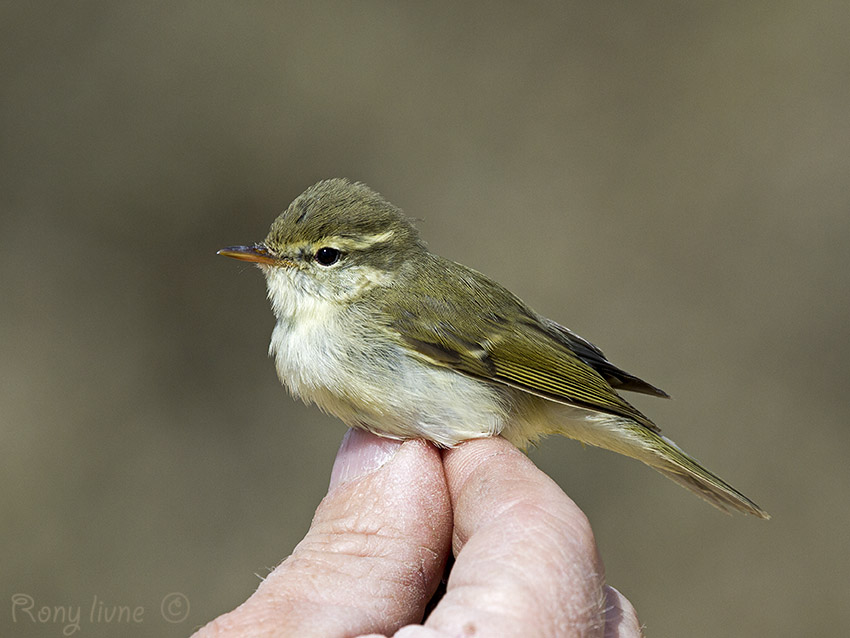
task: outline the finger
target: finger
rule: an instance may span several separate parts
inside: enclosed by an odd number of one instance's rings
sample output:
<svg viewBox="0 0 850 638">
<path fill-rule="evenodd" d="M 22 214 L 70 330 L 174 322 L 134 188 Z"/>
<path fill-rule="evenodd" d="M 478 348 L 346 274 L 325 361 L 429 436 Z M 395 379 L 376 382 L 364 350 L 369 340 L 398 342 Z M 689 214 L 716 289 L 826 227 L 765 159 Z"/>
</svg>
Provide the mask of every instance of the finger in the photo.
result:
<svg viewBox="0 0 850 638">
<path fill-rule="evenodd" d="M 603 568 L 589 524 L 585 516 L 554 482 L 536 468 L 528 458 L 502 438 L 470 441 L 444 453 L 444 466 L 455 515 L 453 544 L 457 559 L 449 579 L 446 595 L 428 619 L 425 625 L 448 635 L 551 636 L 602 636 L 604 623 Z"/>
<path fill-rule="evenodd" d="M 381 467 L 391 460 L 402 445 L 402 441 L 373 435 L 361 430 L 349 429 L 344 436 L 332 468 L 328 492 L 332 491 L 341 484 L 361 477 Z"/>
<path fill-rule="evenodd" d="M 643 636 L 642 629 L 635 610 L 629 600 L 613 587 L 606 585 L 604 589 L 606 603 L 605 608 L 605 638 L 639 638 Z"/>
<path fill-rule="evenodd" d="M 617 590 L 611 586 L 605 585 L 603 589 L 605 597 L 605 608 L 604 612 L 605 620 L 604 638 L 641 638 L 643 634 L 634 609 L 630 602 Z M 454 638 L 448 634 L 432 628 L 419 625 L 403 627 L 391 638 Z M 386 638 L 385 636 L 371 635 L 357 638 Z M 529 626 L 529 631 L 533 630 Z"/>
<path fill-rule="evenodd" d="M 390 442 L 365 432 L 351 431 L 342 444 L 332 476 L 332 488 L 318 508 L 308 534 L 285 561 L 272 572 L 245 603 L 204 627 L 197 636 L 339 636 L 378 632 L 390 634 L 403 625 L 420 620 L 426 604 L 438 584 L 450 543 L 452 515 L 439 451 L 423 441 Z"/>
</svg>

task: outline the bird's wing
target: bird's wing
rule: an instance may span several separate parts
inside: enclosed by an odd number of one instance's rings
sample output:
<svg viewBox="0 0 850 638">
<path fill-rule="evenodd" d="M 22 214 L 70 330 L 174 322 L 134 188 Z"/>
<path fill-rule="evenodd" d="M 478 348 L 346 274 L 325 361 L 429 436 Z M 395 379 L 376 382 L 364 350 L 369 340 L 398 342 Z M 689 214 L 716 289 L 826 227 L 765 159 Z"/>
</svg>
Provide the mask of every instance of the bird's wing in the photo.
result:
<svg viewBox="0 0 850 638">
<path fill-rule="evenodd" d="M 630 418 L 654 431 L 658 429 L 651 421 L 617 394 L 604 375 L 575 352 L 567 339 L 555 334 L 550 326 L 508 291 L 489 282 L 478 273 L 449 261 L 450 276 L 462 277 L 462 285 L 433 291 L 427 283 L 419 282 L 412 294 L 406 295 L 401 308 L 397 308 L 388 326 L 425 361 L 485 380 L 507 385 L 553 401 Z M 604 358 L 600 351 L 582 339 L 581 343 L 593 352 L 594 358 L 621 372 Z M 463 317 L 462 328 L 458 326 L 458 317 Z"/>
<path fill-rule="evenodd" d="M 560 341 L 586 363 L 599 372 L 612 387 L 618 390 L 623 390 L 641 393 L 663 398 L 670 398 L 666 392 L 623 370 L 608 361 L 602 351 L 591 343 L 568 329 L 548 319 L 540 318 L 543 329 L 555 339 Z"/>
</svg>

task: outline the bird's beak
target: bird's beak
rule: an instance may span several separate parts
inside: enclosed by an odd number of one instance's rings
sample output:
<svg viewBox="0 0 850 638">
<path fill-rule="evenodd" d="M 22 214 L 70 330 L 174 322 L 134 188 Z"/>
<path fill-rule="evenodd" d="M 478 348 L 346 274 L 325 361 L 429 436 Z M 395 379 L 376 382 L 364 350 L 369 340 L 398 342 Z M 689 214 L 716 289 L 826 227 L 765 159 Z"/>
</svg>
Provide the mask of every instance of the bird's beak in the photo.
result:
<svg viewBox="0 0 850 638">
<path fill-rule="evenodd" d="M 230 246 L 217 251 L 217 254 L 240 260 L 252 262 L 259 264 L 278 265 L 283 261 L 277 258 L 264 244 L 260 243 L 249 246 Z"/>
</svg>

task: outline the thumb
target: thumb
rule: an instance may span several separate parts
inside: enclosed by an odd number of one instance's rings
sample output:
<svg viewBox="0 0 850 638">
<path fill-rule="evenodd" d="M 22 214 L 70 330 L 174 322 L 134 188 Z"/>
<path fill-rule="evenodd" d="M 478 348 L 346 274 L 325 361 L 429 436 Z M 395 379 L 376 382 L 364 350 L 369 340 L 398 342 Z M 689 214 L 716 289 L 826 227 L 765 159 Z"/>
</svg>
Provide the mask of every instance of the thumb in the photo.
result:
<svg viewBox="0 0 850 638">
<path fill-rule="evenodd" d="M 435 447 L 422 441 L 392 442 L 363 431 L 347 432 L 334 464 L 329 492 L 317 509 L 309 531 L 287 559 L 272 572 L 244 604 L 202 629 L 197 636 L 265 636 L 296 635 L 300 637 L 356 635 L 377 632 L 390 635 L 403 625 L 421 620 L 425 606 L 439 583 L 451 542 L 452 514 L 440 453 Z"/>
<path fill-rule="evenodd" d="M 349 429 L 344 436 L 339 450 L 336 457 L 330 479 L 329 493 L 341 484 L 359 478 L 381 467 L 393 458 L 402 445 L 402 441 L 372 435 L 362 430 L 354 429 Z"/>
</svg>

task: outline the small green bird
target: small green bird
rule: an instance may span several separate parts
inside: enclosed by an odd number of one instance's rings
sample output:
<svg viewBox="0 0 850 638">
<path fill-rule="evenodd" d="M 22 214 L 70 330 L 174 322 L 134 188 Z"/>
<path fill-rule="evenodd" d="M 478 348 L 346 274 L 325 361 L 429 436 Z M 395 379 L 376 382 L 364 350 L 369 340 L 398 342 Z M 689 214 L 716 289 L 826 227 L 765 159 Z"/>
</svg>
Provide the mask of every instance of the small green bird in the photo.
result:
<svg viewBox="0 0 850 638">
<path fill-rule="evenodd" d="M 657 426 L 616 392 L 623 389 L 666 398 L 665 392 L 614 366 L 593 344 L 532 310 L 508 290 L 478 272 L 431 253 L 401 211 L 365 185 L 332 178 L 315 184 L 294 200 L 274 222 L 263 243 L 223 248 L 218 254 L 258 264 L 265 275 L 272 309 L 277 319 L 270 346 L 279 377 L 292 394 L 340 418 L 347 425 L 397 439 L 422 438 L 447 448 L 469 439 L 500 435 L 522 449 L 546 435 L 559 434 L 639 459 L 722 510 L 734 509 L 766 519 L 770 516 L 747 497 L 703 467 L 662 434 Z"/>
</svg>

